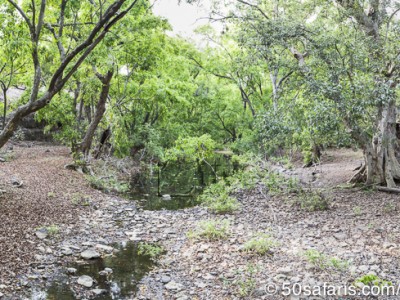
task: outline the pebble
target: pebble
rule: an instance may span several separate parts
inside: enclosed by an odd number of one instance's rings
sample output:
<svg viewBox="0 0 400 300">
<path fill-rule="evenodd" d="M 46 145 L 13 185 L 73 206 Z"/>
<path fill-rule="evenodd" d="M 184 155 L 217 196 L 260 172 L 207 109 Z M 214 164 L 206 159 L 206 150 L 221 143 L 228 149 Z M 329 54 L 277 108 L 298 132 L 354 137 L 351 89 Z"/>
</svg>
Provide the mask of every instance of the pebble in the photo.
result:
<svg viewBox="0 0 400 300">
<path fill-rule="evenodd" d="M 41 229 L 37 231 L 36 230 L 35 235 L 40 239 L 45 239 L 48 235 L 48 233 L 46 229 Z"/>
<path fill-rule="evenodd" d="M 161 278 L 161 282 L 165 284 L 169 283 L 171 281 L 171 277 L 167 276 L 162 276 Z"/>
<path fill-rule="evenodd" d="M 169 290 L 181 291 L 183 289 L 183 285 L 174 281 L 171 281 L 165 285 L 165 288 Z"/>
<path fill-rule="evenodd" d="M 79 277 L 77 283 L 81 285 L 89 288 L 93 286 L 93 280 L 90 276 L 84 275 L 83 275 Z"/>
<path fill-rule="evenodd" d="M 107 290 L 101 289 L 94 289 L 92 290 L 93 294 L 98 295 L 106 294 L 107 292 Z"/>
<path fill-rule="evenodd" d="M 358 270 L 362 272 L 367 272 L 369 270 L 369 266 L 365 265 L 361 265 L 363 266 L 359 266 Z"/>
<path fill-rule="evenodd" d="M 77 269 L 75 268 L 68 268 L 67 271 L 67 273 L 72 275 L 76 273 L 77 271 Z"/>
</svg>

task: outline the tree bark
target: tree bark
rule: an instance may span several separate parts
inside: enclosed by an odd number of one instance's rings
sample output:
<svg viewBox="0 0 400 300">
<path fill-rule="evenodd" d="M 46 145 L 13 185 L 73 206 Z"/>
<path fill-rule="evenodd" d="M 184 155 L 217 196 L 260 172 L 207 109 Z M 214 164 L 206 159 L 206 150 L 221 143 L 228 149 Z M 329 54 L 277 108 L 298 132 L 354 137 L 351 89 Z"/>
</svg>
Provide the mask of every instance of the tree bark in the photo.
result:
<svg viewBox="0 0 400 300">
<path fill-rule="evenodd" d="M 377 105 L 377 116 L 376 121 L 377 127 L 372 142 L 365 139 L 358 140 L 363 147 L 364 151 L 365 166 L 352 178 L 352 182 L 364 180 L 367 185 L 378 185 L 383 184 L 390 188 L 396 188 L 396 180 L 400 180 L 400 165 L 396 155 L 399 146 L 397 137 L 396 126 L 396 113 L 397 115 L 395 95 L 396 81 L 392 78 L 394 74 L 393 69 L 394 62 L 388 62 L 384 57 L 385 48 L 382 42 L 381 36 L 382 16 L 387 4 L 376 0 L 371 0 L 368 12 L 365 12 L 362 6 L 355 1 L 336 0 L 338 4 L 344 8 L 356 20 L 362 31 L 374 41 L 374 47 L 371 48 L 370 59 L 381 64 L 382 68 L 376 72 L 376 85 L 381 84 L 380 79 L 383 73 L 385 76 L 385 83 L 392 92 L 386 100 L 388 102 Z"/>
<path fill-rule="evenodd" d="M 378 131 L 375 136 L 372 143 L 366 146 L 364 152 L 366 170 L 364 179 L 367 185 L 375 185 L 385 184 L 387 187 L 392 188 L 396 187 L 395 181 L 400 179 L 400 165 L 396 156 L 396 152 L 398 147 L 398 140 L 396 134 L 396 107 L 394 99 L 386 105 L 382 111 L 381 115 L 381 119 L 379 123 Z"/>
<path fill-rule="evenodd" d="M 102 87 L 99 99 L 96 106 L 96 111 L 93 118 L 80 145 L 80 151 L 86 156 L 88 155 L 90 150 L 95 132 L 99 124 L 103 117 L 106 110 L 106 104 L 109 93 L 111 82 L 113 75 L 113 71 L 108 71 L 106 75 L 102 75 L 98 73 L 96 74 L 99 79 L 102 83 Z"/>
</svg>

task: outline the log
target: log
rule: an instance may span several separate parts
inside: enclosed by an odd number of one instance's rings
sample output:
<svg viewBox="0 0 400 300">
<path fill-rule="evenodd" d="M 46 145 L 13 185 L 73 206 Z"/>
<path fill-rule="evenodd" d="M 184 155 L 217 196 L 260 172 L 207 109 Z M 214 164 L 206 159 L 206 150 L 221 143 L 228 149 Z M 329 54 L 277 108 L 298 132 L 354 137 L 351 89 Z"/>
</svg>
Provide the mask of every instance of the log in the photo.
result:
<svg viewBox="0 0 400 300">
<path fill-rule="evenodd" d="M 400 193 L 400 188 L 391 188 L 380 186 L 378 186 L 377 189 L 378 191 L 390 193 Z"/>
</svg>

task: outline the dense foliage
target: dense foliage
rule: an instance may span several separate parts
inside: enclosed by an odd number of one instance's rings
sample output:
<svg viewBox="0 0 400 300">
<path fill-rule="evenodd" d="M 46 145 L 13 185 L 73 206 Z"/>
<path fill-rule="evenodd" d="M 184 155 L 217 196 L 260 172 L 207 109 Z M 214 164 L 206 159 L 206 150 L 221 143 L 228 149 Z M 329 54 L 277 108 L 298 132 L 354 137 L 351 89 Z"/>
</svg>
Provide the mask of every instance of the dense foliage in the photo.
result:
<svg viewBox="0 0 400 300">
<path fill-rule="evenodd" d="M 397 145 L 393 138 L 396 116 L 399 53 L 396 46 L 399 42 L 399 4 L 395 1 L 233 1 L 229 4 L 216 2 L 210 18 L 223 23 L 224 31 L 218 32 L 210 25 L 197 29 L 204 39 L 203 47 L 196 47 L 192 41 L 169 35 L 170 26 L 167 21 L 153 14 L 148 1 L 106 1 L 98 3 L 68 0 L 47 3 L 37 0 L 18 3 L 9 0 L 0 5 L 0 20 L 3 25 L 0 31 L 0 86 L 3 92 L 2 111 L 11 121 L 3 126 L 1 141 L 7 139 L 22 116 L 37 111 L 36 118 L 47 122 L 46 130 L 86 159 L 103 155 L 130 156 L 137 160 L 148 159 L 159 160 L 176 159 L 205 160 L 216 150 L 231 150 L 237 153 L 260 152 L 269 155 L 302 151 L 306 164 L 318 161 L 321 147 L 358 145 L 365 151 L 367 166 L 362 174 L 367 181 L 391 183 L 400 176 L 400 165 L 395 161 Z M 101 37 L 102 31 L 93 32 L 109 10 L 116 2 L 127 13 L 111 24 L 112 17 L 122 14 L 114 13 L 108 21 L 109 27 L 100 40 L 83 56 L 74 56 L 59 75 L 57 70 L 88 36 Z M 17 87 L 26 91 L 21 98 L 10 102 L 7 98 L 7 90 Z M 378 146 L 372 151 L 370 142 L 375 140 Z M 378 163 L 374 166 L 372 157 L 378 157 Z"/>
</svg>

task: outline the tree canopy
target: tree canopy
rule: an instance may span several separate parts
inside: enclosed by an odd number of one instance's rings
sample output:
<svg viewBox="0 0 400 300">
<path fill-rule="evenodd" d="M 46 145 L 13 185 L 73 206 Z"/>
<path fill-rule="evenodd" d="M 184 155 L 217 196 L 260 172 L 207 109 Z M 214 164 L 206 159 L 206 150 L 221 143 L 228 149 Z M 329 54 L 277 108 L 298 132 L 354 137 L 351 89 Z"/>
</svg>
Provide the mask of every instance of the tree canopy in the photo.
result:
<svg viewBox="0 0 400 300">
<path fill-rule="evenodd" d="M 7 1 L 0 6 L 0 19 L 3 25 L 0 31 L 0 85 L 2 90 L 4 122 L 0 137 L 2 147 L 12 135 L 22 118 L 37 111 L 36 118 L 45 121 L 47 130 L 55 132 L 55 137 L 86 158 L 100 156 L 105 144 L 113 155 L 162 160 L 171 148 L 183 142 L 195 142 L 207 137 L 216 149 L 229 149 L 239 153 L 251 151 L 268 155 L 291 151 L 302 151 L 306 165 L 317 161 L 321 147 L 332 146 L 362 147 L 365 155 L 365 165 L 353 180 L 394 186 L 400 175 L 400 165 L 398 161 L 397 105 L 399 76 L 399 21 L 400 7 L 397 1 L 269 1 L 263 0 L 216 2 L 209 20 L 223 24 L 223 31 L 219 32 L 212 26 L 203 26 L 196 31 L 203 36 L 203 46 L 197 47 L 189 40 L 169 35 L 170 26 L 166 20 L 154 15 L 150 4 L 147 0 L 81 1 Z M 20 88 L 25 91 L 20 100 L 9 103 L 6 92 L 11 88 Z"/>
</svg>

